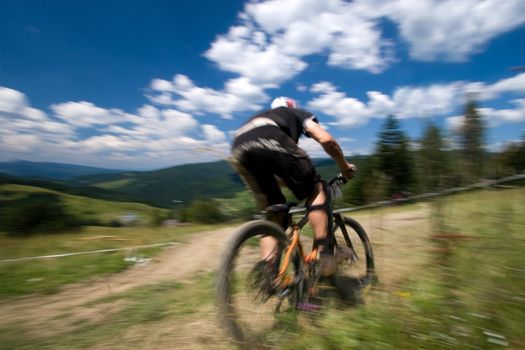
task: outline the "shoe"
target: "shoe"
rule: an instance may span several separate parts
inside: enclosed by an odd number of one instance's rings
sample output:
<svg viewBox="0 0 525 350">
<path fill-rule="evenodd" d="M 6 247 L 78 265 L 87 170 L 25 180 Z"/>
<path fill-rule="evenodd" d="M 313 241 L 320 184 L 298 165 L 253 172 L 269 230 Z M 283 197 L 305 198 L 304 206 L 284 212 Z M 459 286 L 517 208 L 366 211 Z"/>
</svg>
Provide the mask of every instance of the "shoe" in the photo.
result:
<svg viewBox="0 0 525 350">
<path fill-rule="evenodd" d="M 251 290 L 255 293 L 254 298 L 263 301 L 267 300 L 275 293 L 272 283 L 275 278 L 276 274 L 274 264 L 266 260 L 258 261 L 249 274 L 248 279 L 249 286 Z"/>
<path fill-rule="evenodd" d="M 328 277 L 334 275 L 336 270 L 336 258 L 331 254 L 322 254 L 322 252 L 319 256 L 319 261 L 318 259 L 319 267 L 319 271 L 320 275 L 324 277 Z"/>
</svg>

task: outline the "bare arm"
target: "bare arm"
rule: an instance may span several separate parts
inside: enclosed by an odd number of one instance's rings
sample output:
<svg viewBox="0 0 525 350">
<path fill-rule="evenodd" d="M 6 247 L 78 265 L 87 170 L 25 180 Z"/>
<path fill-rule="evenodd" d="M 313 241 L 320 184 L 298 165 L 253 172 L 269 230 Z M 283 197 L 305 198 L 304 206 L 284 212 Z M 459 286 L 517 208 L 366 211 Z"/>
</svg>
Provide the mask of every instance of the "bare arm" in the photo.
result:
<svg viewBox="0 0 525 350">
<path fill-rule="evenodd" d="M 342 150 L 339 145 L 330 133 L 325 130 L 317 123 L 311 120 L 307 120 L 304 125 L 305 129 L 310 135 L 313 139 L 320 143 L 327 154 L 335 161 L 341 172 L 343 176 L 347 178 L 352 178 L 353 174 L 357 169 L 353 164 L 347 162 L 345 158 Z"/>
</svg>

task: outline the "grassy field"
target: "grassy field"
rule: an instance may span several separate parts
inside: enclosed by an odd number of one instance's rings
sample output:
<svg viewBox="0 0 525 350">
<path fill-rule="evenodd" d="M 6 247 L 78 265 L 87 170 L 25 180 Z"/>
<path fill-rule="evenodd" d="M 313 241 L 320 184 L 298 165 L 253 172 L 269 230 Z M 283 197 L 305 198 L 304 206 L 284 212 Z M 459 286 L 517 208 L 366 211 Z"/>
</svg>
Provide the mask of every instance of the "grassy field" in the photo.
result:
<svg viewBox="0 0 525 350">
<path fill-rule="evenodd" d="M 151 227 L 151 218 L 159 212 L 164 214 L 166 210 L 151 207 L 143 204 L 114 202 L 70 195 L 35 187 L 19 185 L 0 185 L 0 199 L 12 199 L 36 192 L 52 192 L 62 197 L 68 210 L 84 218 L 90 218 L 102 222 L 110 222 L 128 213 L 133 213 L 140 218 L 137 225 L 128 227 L 111 227 L 87 226 L 78 231 L 44 234 L 37 234 L 27 237 L 12 237 L 0 232 L 0 260 L 109 249 L 119 249 L 127 247 L 181 241 L 191 233 L 209 230 L 218 226 L 196 225 L 165 227 Z M 131 254 L 147 258 L 153 256 L 162 250 L 158 248 L 144 248 L 133 251 L 121 251 L 90 255 L 69 256 L 64 258 L 31 260 L 14 262 L 0 262 L 0 300 L 4 298 L 33 293 L 54 293 L 63 285 L 81 281 L 94 276 L 119 272 L 134 264 L 124 259 Z"/>
<path fill-rule="evenodd" d="M 54 293 L 63 285 L 80 281 L 100 275 L 119 272 L 135 263 L 125 260 L 126 257 L 133 256 L 149 258 L 159 253 L 163 247 L 154 248 L 141 248 L 131 251 L 127 250 L 65 257 L 61 258 L 32 260 L 0 263 L 0 299 L 32 293 Z M 24 238 L 13 238 L 0 235 L 0 260 L 47 255 L 110 249 L 116 249 L 153 244 L 184 241 L 192 233 L 216 229 L 218 226 L 198 225 L 150 228 L 148 227 L 127 227 L 121 228 L 99 227 L 86 227 L 80 232 L 40 235 Z"/>
<path fill-rule="evenodd" d="M 525 189 L 503 190 L 487 190 L 452 196 L 430 203 L 430 223 L 416 223 L 404 227 L 403 231 L 386 231 L 393 243 L 386 239 L 376 237 L 373 241 L 378 252 L 399 249 L 403 254 L 398 262 L 388 260 L 391 266 L 382 266 L 383 274 L 394 274 L 400 264 L 412 255 L 420 256 L 410 272 L 391 282 L 385 281 L 367 295 L 366 304 L 355 306 L 345 306 L 334 300 L 319 314 L 302 316 L 286 339 L 274 347 L 281 349 L 525 349 L 525 218 Z M 0 327 L 0 349 L 199 349 L 203 348 L 228 349 L 233 347 L 217 324 L 214 301 L 213 274 L 201 273 L 188 280 L 158 283 L 115 294 L 90 303 L 85 308 L 93 311 L 71 323 L 67 312 L 53 321 L 48 331 L 30 324 L 16 324 Z M 411 246 L 410 235 L 424 231 L 424 245 Z M 368 214 L 363 212 L 355 216 L 365 219 Z M 136 233 L 137 242 L 145 231 Z M 399 207 L 392 210 L 407 210 L 407 207 Z M 396 242 L 396 236 L 404 239 Z"/>
</svg>

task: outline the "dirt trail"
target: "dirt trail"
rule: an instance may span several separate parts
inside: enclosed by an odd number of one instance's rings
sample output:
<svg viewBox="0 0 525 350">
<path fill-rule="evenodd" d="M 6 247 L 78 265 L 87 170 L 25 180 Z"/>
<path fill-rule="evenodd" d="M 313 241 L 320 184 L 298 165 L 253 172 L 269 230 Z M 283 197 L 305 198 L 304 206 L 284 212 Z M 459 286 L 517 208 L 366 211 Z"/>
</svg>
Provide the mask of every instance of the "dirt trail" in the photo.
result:
<svg viewBox="0 0 525 350">
<path fill-rule="evenodd" d="M 189 236 L 186 241 L 170 247 L 144 266 L 135 266 L 121 273 L 65 287 L 55 294 L 47 296 L 30 296 L 7 302 L 0 302 L 0 326 L 22 323 L 31 327 L 60 321 L 61 315 L 84 317 L 87 308 L 82 306 L 89 302 L 147 284 L 170 280 L 182 281 L 192 277 L 198 272 L 215 270 L 226 244 L 237 228 L 230 227 Z M 422 235 L 412 236 L 408 242 L 400 229 L 417 221 L 427 220 L 427 209 L 421 208 L 414 211 L 395 213 L 387 215 L 369 217 L 359 220 L 369 234 L 375 251 L 379 275 L 384 288 L 392 288 L 393 283 L 407 274 L 412 267 L 411 262 L 406 259 L 406 250 L 423 239 Z M 405 250 L 392 249 L 401 238 Z M 96 314 L 97 310 L 90 307 L 91 313 Z M 395 235 L 388 234 L 395 231 Z M 68 324 L 72 320 L 69 316 Z"/>
<path fill-rule="evenodd" d="M 95 279 L 87 283 L 75 284 L 62 288 L 60 292 L 47 296 L 28 296 L 15 301 L 0 302 L 0 325 L 8 323 L 21 322 L 39 323 L 47 319 L 51 319 L 65 312 L 70 312 L 81 305 L 100 298 L 125 291 L 132 288 L 151 283 L 155 283 L 165 280 L 182 280 L 198 271 L 211 271 L 216 265 L 223 250 L 224 245 L 236 230 L 232 227 L 209 232 L 205 232 L 189 236 L 188 241 L 179 243 L 166 249 L 144 266 L 136 265 L 121 273 Z"/>
</svg>

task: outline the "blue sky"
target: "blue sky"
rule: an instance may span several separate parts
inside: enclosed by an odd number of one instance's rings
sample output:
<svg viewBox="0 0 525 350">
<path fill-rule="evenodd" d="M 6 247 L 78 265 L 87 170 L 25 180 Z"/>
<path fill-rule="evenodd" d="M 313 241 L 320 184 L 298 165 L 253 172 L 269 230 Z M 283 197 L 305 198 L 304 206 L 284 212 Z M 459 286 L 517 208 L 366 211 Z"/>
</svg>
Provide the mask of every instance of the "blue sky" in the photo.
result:
<svg viewBox="0 0 525 350">
<path fill-rule="evenodd" d="M 395 114 L 410 137 L 417 141 L 428 120 L 438 124 L 450 139 L 461 123 L 465 96 L 474 94 L 488 126 L 487 147 L 493 151 L 521 138 L 525 130 L 525 2 L 521 0 L 361 0 L 357 1 L 327 0 L 217 1 L 212 0 L 146 1 L 36 1 L 19 0 L 0 2 L 0 161 L 17 159 L 62 162 L 126 169 L 155 169 L 179 164 L 215 160 L 228 155 L 232 134 L 247 117 L 268 107 L 272 97 L 283 95 L 295 98 L 302 107 L 315 113 L 323 124 L 340 142 L 347 155 L 371 153 L 386 115 Z M 313 140 L 302 140 L 301 145 L 314 157 L 323 156 L 322 150 Z"/>
</svg>

